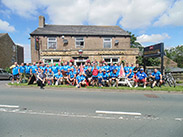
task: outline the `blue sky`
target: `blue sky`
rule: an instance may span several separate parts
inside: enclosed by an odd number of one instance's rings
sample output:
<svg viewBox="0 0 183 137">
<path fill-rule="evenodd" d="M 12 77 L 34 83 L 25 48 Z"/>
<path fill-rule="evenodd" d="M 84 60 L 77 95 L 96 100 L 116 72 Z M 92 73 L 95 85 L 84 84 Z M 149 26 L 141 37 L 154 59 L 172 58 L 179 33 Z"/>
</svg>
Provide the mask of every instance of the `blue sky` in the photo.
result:
<svg viewBox="0 0 183 137">
<path fill-rule="evenodd" d="M 0 33 L 8 33 L 15 43 L 21 45 L 25 47 L 25 62 L 30 62 L 30 45 L 29 34 L 33 31 L 38 27 L 38 16 L 41 15 L 45 16 L 46 22 L 48 24 L 65 24 L 72 25 L 70 24 L 81 25 L 81 24 L 88 25 L 118 25 L 125 30 L 131 31 L 133 33 L 137 36 L 137 40 L 143 45 L 146 46 L 160 42 L 164 42 L 166 48 L 174 47 L 179 45 L 183 45 L 183 0 L 68 0 L 4 0 L 0 0 Z"/>
</svg>

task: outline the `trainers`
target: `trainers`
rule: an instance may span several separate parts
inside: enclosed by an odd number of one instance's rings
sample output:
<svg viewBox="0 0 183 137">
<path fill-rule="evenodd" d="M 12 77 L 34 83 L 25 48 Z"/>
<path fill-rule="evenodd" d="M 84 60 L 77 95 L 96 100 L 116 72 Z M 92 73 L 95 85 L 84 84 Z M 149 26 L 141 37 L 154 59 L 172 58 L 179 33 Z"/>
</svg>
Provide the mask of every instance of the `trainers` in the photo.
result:
<svg viewBox="0 0 183 137">
<path fill-rule="evenodd" d="M 139 86 L 137 85 L 133 88 L 137 88 Z"/>
<path fill-rule="evenodd" d="M 143 87 L 146 88 L 146 86 Z"/>
<path fill-rule="evenodd" d="M 11 82 L 11 84 L 14 84 L 14 82 Z"/>
</svg>

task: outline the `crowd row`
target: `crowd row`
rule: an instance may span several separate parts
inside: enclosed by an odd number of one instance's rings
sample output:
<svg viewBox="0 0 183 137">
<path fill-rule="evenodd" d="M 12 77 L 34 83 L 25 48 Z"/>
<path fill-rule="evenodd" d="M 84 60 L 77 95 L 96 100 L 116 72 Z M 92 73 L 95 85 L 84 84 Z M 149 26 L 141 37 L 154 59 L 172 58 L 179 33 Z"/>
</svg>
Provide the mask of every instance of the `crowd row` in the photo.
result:
<svg viewBox="0 0 183 137">
<path fill-rule="evenodd" d="M 130 67 L 128 63 L 123 67 L 123 65 L 119 63 L 117 64 L 100 63 L 99 65 L 96 63 L 85 63 L 85 65 L 76 66 L 71 63 L 65 62 L 66 63 L 56 65 L 56 63 L 55 63 L 48 65 L 43 64 L 45 63 L 37 64 L 35 62 L 31 65 L 27 63 L 25 66 L 23 62 L 19 67 L 15 61 L 15 63 L 12 72 L 13 77 L 12 82 L 13 83 L 15 79 L 16 79 L 18 83 L 21 82 L 24 77 L 24 76 L 30 80 L 28 81 L 30 81 L 32 77 L 35 77 L 38 84 L 42 89 L 46 82 L 49 86 L 50 85 L 69 84 L 77 87 L 86 86 L 101 86 L 99 87 L 106 86 L 110 86 L 114 84 L 118 87 L 118 82 L 120 78 L 121 77 L 125 77 L 130 81 L 134 81 L 135 88 L 136 87 L 137 87 L 139 82 L 144 84 L 144 88 L 146 88 L 147 80 L 147 74 L 145 73 L 143 68 L 139 67 L 139 65 L 133 66 L 133 64 L 132 63 Z M 154 80 L 151 86 L 154 87 L 157 82 L 162 83 L 162 76 L 160 72 L 156 69 L 155 69 L 153 73 L 149 76 L 154 79 Z"/>
</svg>

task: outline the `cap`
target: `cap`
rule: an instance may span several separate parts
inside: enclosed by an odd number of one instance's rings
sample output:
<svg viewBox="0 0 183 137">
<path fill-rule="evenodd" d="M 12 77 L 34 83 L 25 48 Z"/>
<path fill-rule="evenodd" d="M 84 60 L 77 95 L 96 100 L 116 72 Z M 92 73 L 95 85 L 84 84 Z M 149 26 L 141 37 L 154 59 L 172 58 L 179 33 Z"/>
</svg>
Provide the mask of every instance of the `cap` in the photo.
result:
<svg viewBox="0 0 183 137">
<path fill-rule="evenodd" d="M 145 69 L 141 68 L 140 67 L 140 71 L 143 71 Z"/>
</svg>

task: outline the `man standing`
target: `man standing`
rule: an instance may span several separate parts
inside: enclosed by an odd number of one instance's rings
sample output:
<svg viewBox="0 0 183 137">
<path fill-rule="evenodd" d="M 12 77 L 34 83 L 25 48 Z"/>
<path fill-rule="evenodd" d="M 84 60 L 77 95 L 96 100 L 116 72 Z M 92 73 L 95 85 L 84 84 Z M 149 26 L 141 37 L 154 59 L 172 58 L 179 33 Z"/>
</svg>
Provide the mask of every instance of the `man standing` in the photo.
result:
<svg viewBox="0 0 183 137">
<path fill-rule="evenodd" d="M 18 85 L 19 83 L 19 75 L 20 71 L 19 70 L 19 65 L 18 67 L 17 62 L 14 63 L 15 66 L 12 70 L 12 76 L 13 74 L 12 81 L 12 85 L 14 82 L 14 80 L 16 80 Z"/>
<path fill-rule="evenodd" d="M 23 77 L 24 79 L 25 73 L 25 68 L 24 63 L 21 63 L 21 66 L 19 67 L 20 71 L 20 82 L 22 82 Z"/>
</svg>

